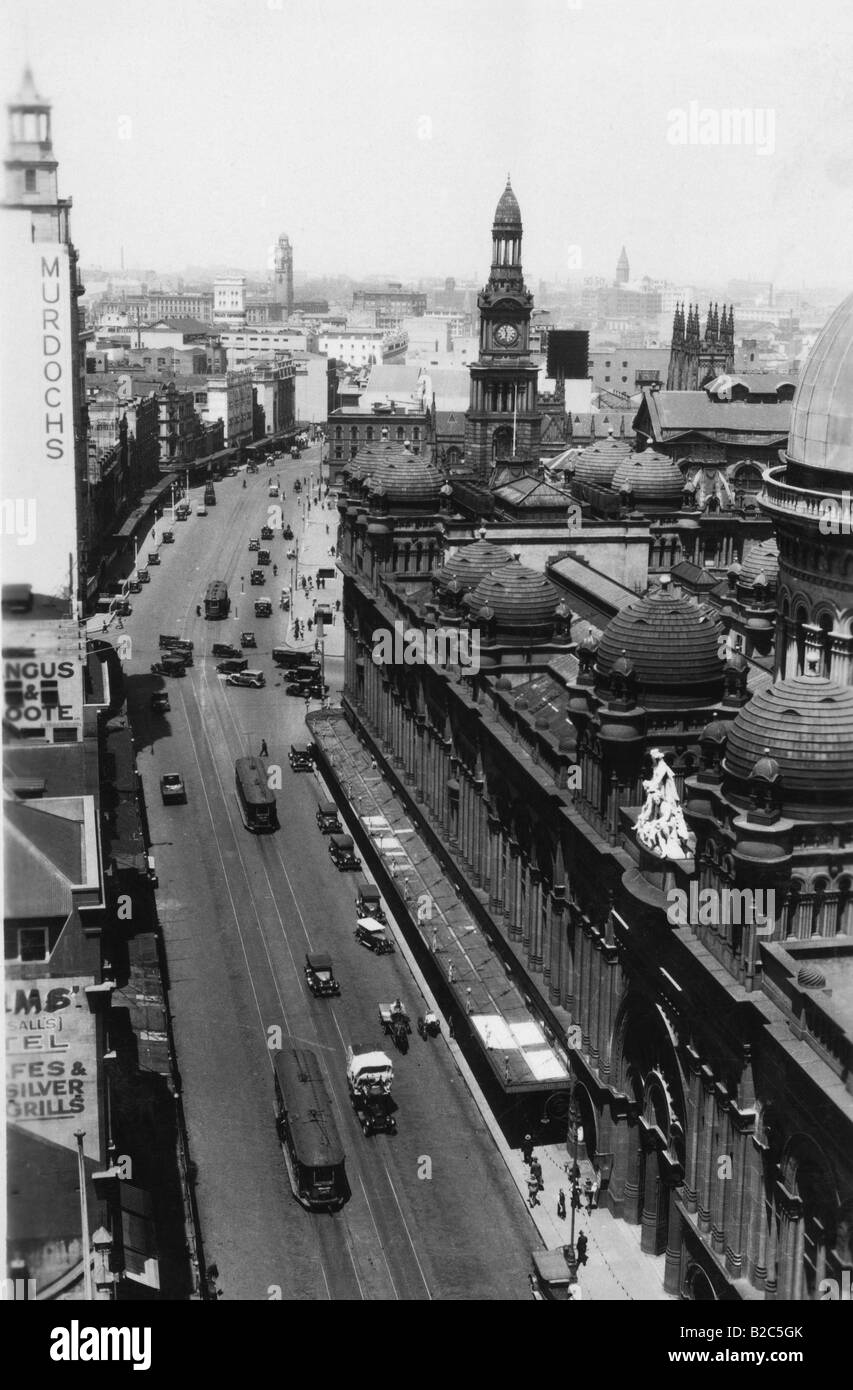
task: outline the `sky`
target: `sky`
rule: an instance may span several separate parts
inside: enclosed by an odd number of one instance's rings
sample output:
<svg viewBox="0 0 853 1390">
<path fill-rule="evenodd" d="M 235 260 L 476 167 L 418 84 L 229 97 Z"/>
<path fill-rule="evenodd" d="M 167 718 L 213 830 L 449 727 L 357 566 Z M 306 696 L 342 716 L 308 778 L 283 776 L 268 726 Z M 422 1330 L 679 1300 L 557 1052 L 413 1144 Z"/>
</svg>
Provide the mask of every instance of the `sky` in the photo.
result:
<svg viewBox="0 0 853 1390">
<path fill-rule="evenodd" d="M 0 83 L 5 101 L 13 98 L 28 60 L 41 94 L 51 99 L 61 194 L 73 197 L 72 234 L 85 266 L 125 266 L 176 272 L 191 264 L 266 270 L 279 232 L 290 234 L 297 272 L 306 275 L 487 278 L 494 209 L 509 171 L 524 217 L 524 269 L 529 283 L 578 273 L 611 277 L 624 242 L 632 272 L 685 284 L 751 277 L 793 289 L 818 285 L 853 288 L 848 235 L 853 204 L 853 4 L 844 0 L 573 0 L 104 0 L 0 0 Z"/>
</svg>

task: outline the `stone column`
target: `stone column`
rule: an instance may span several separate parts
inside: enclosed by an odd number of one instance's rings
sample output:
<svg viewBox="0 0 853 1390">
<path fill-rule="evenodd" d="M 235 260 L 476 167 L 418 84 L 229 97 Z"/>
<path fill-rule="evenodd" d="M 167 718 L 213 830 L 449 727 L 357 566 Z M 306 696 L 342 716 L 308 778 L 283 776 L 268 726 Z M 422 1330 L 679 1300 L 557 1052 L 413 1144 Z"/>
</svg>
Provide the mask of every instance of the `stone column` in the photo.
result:
<svg viewBox="0 0 853 1390">
<path fill-rule="evenodd" d="M 730 1115 L 734 1156 L 731 1202 L 731 1215 L 727 1224 L 725 1254 L 726 1268 L 735 1279 L 742 1276 L 744 1263 L 746 1192 L 748 1177 L 748 1147 L 750 1143 L 750 1135 L 739 1112 L 733 1110 Z"/>
<path fill-rule="evenodd" d="M 590 942 L 590 1019 L 589 1034 L 590 1038 L 589 1057 L 593 1069 L 597 1071 L 601 1051 L 600 1028 L 603 961 L 600 935 L 596 932 L 592 932 Z"/>
<path fill-rule="evenodd" d="M 698 1215 L 699 1229 L 707 1234 L 711 1226 L 711 1213 L 714 1185 L 714 1162 L 717 1149 L 716 1137 L 717 1123 L 713 1076 L 708 1067 L 702 1066 L 702 1082 L 704 1097 L 704 1110 L 705 1120 L 699 1170 Z"/>
<path fill-rule="evenodd" d="M 543 946 L 541 924 L 541 873 L 536 867 L 532 866 L 528 870 L 529 894 L 530 951 L 529 960 L 530 969 L 539 972 L 543 967 Z"/>
<path fill-rule="evenodd" d="M 504 894 L 505 908 L 508 921 L 508 936 L 511 941 L 521 941 L 522 937 L 521 925 L 518 919 L 518 881 L 520 866 L 519 856 L 520 848 L 516 841 L 509 840 L 509 861 L 506 886 Z"/>
<path fill-rule="evenodd" d="M 675 1296 L 679 1294 L 681 1286 L 682 1244 L 682 1218 L 677 1202 L 677 1185 L 671 1182 L 668 1186 L 669 1211 L 664 1274 L 664 1291 Z"/>
<path fill-rule="evenodd" d="M 687 1049 L 687 1063 L 689 1070 L 689 1082 L 686 1097 L 686 1150 L 684 1188 L 684 1199 L 687 1210 L 692 1214 L 697 1211 L 699 1178 L 699 1153 L 700 1121 L 703 1105 L 701 1078 L 701 1061 L 698 1054 L 690 1043 Z"/>
<path fill-rule="evenodd" d="M 496 816 L 488 815 L 489 870 L 489 911 L 497 913 L 502 910 L 502 900 L 499 857 L 500 849 L 500 824 Z"/>
<path fill-rule="evenodd" d="M 724 1087 L 718 1084 L 715 1088 L 716 1104 L 718 1119 L 718 1136 L 717 1149 L 712 1166 L 711 1177 L 713 1188 L 711 1220 L 711 1245 L 715 1253 L 722 1254 L 725 1246 L 728 1198 L 730 1194 L 732 1179 L 720 1177 L 720 1160 L 729 1155 L 730 1143 L 730 1121 L 729 1117 L 730 1101 Z"/>
</svg>

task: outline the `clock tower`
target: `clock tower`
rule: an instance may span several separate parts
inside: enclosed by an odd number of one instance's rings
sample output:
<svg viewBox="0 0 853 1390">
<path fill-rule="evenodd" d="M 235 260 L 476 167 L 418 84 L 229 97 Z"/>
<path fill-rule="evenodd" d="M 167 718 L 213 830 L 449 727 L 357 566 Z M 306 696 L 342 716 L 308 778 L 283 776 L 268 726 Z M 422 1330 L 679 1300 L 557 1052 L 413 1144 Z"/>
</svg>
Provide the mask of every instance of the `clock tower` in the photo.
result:
<svg viewBox="0 0 853 1390">
<path fill-rule="evenodd" d="M 497 206 L 493 226 L 492 262 L 489 280 L 477 299 L 480 318 L 479 359 L 470 365 L 471 384 L 465 431 L 465 463 L 479 481 L 487 481 L 495 464 L 512 458 L 538 463 L 541 417 L 537 410 L 538 366 L 529 358 L 529 333 L 533 297 L 525 287 L 521 262 L 522 223 L 520 209 L 509 179 Z"/>
</svg>

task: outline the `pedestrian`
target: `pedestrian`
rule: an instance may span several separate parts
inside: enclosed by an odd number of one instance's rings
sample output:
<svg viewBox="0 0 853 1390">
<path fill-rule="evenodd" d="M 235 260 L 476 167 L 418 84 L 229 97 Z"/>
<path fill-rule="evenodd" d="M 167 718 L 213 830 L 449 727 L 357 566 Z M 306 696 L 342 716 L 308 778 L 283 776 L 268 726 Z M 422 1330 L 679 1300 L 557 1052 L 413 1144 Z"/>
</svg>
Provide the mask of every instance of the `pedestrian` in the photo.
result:
<svg viewBox="0 0 853 1390">
<path fill-rule="evenodd" d="M 538 1184 L 535 1178 L 531 1176 L 528 1180 L 527 1185 L 529 1194 L 528 1199 L 531 1209 L 540 1203 L 538 1198 L 539 1189 Z"/>
<path fill-rule="evenodd" d="M 307 629 L 310 633 L 313 628 L 313 623 L 310 617 L 307 621 Z"/>
<path fill-rule="evenodd" d="M 524 1163 L 529 1165 L 532 1159 L 534 1147 L 532 1137 L 528 1132 L 524 1137 L 522 1142 L 521 1149 Z"/>
<path fill-rule="evenodd" d="M 588 1258 L 587 1252 L 588 1240 L 586 1235 L 583 1231 L 577 1236 L 576 1243 L 576 1247 L 577 1261 L 578 1265 L 586 1265 Z"/>
<path fill-rule="evenodd" d="M 264 739 L 261 744 L 260 752 L 259 757 L 268 757 L 268 749 L 266 740 Z"/>
<path fill-rule="evenodd" d="M 541 1164 L 538 1158 L 532 1158 L 530 1165 L 530 1169 L 531 1173 L 536 1179 L 541 1191 L 544 1187 L 544 1184 L 542 1174 L 542 1169 Z"/>
<path fill-rule="evenodd" d="M 601 1175 L 600 1170 L 597 1166 L 594 1171 L 591 1210 L 597 1210 L 599 1202 L 599 1195 L 601 1184 Z"/>
<path fill-rule="evenodd" d="M 593 1182 L 591 1177 L 587 1176 L 583 1185 L 584 1194 L 586 1201 L 587 1210 L 592 1210 L 593 1202 Z"/>
<path fill-rule="evenodd" d="M 376 757 L 372 755 L 371 762 L 371 767 L 374 771 L 378 769 L 378 763 Z"/>
<path fill-rule="evenodd" d="M 573 1211 L 577 1211 L 581 1210 L 580 1191 L 579 1184 L 574 1180 L 572 1181 L 571 1198 L 571 1206 Z"/>
<path fill-rule="evenodd" d="M 566 1196 L 563 1188 L 561 1187 L 559 1191 L 557 1207 L 557 1215 L 559 1219 L 564 1220 L 566 1219 Z"/>
</svg>

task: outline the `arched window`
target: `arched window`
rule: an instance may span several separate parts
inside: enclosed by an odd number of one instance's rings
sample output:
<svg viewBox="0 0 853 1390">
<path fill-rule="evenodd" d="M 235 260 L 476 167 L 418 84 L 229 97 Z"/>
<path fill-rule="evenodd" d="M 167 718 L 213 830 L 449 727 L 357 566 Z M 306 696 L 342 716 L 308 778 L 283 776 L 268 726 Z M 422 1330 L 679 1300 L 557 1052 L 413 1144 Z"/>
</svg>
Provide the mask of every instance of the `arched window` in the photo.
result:
<svg viewBox="0 0 853 1390">
<path fill-rule="evenodd" d="M 342 439 L 343 433 L 342 427 L 339 424 L 335 429 L 335 439 L 339 441 Z"/>
<path fill-rule="evenodd" d="M 374 430 L 373 426 L 366 426 L 366 440 L 368 443 L 373 442 L 374 438 Z"/>
<path fill-rule="evenodd" d="M 404 427 L 398 425 L 396 432 L 396 437 L 398 442 L 403 442 L 405 437 Z"/>
</svg>

